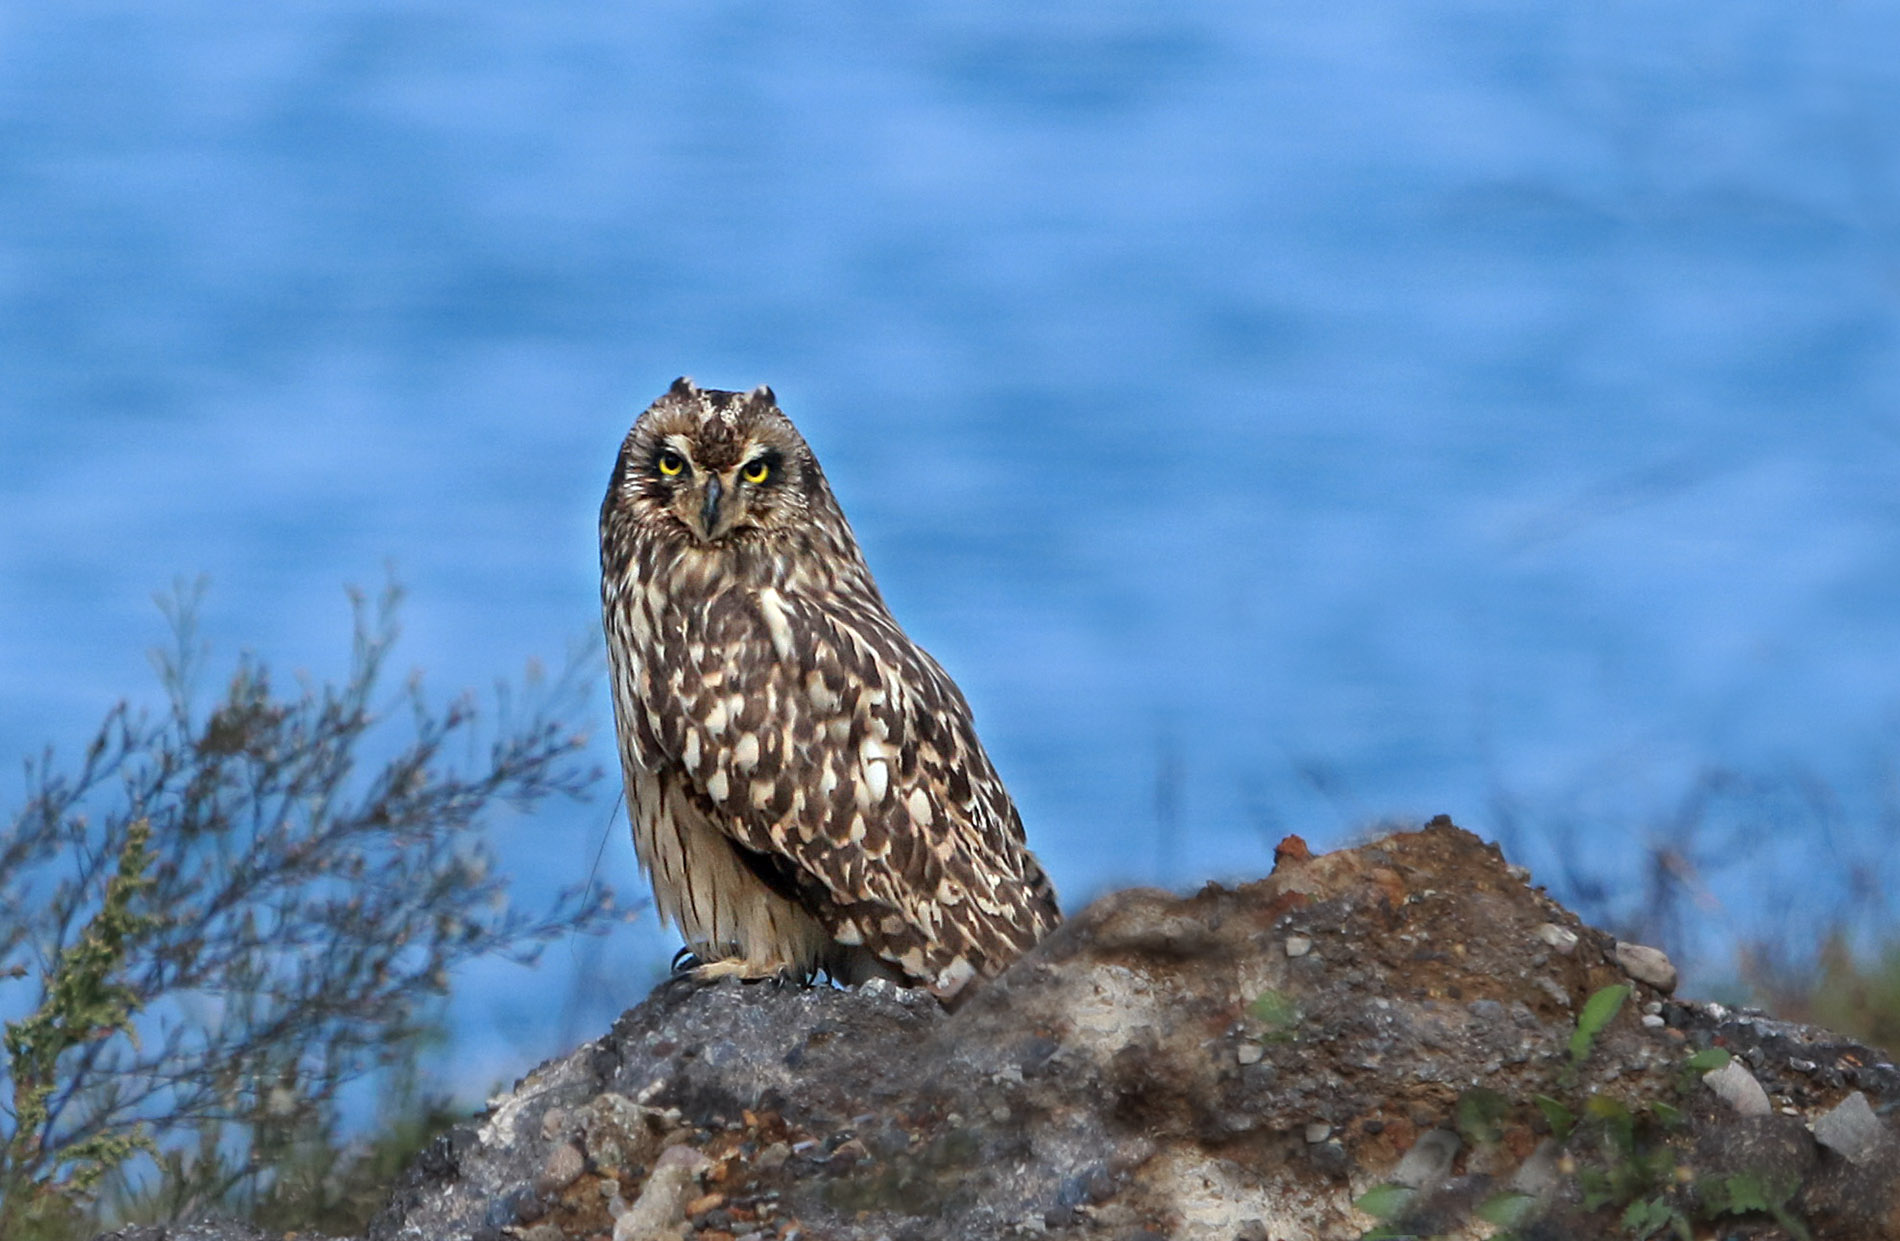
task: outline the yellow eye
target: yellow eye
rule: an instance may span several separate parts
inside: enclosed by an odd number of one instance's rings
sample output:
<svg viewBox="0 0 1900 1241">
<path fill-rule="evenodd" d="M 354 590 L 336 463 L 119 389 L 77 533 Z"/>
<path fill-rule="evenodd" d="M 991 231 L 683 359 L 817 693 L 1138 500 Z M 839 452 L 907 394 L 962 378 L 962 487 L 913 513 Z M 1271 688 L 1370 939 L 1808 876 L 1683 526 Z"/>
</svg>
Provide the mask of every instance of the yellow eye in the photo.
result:
<svg viewBox="0 0 1900 1241">
<path fill-rule="evenodd" d="M 771 473 L 771 467 L 769 461 L 763 457 L 749 463 L 743 468 L 741 476 L 745 482 L 756 485 L 766 482 Z"/>
<path fill-rule="evenodd" d="M 685 460 L 677 453 L 670 450 L 663 450 L 656 459 L 656 463 L 659 473 L 664 477 L 671 478 L 679 476 L 685 469 Z"/>
</svg>

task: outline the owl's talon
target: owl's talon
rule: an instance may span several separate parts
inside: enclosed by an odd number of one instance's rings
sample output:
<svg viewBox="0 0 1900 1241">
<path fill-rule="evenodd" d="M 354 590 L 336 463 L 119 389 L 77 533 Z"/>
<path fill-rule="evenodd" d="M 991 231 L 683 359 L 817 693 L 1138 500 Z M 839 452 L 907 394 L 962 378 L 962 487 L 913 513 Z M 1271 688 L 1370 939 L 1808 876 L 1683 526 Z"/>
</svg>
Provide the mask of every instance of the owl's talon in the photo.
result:
<svg viewBox="0 0 1900 1241">
<path fill-rule="evenodd" d="M 673 957 L 669 969 L 669 978 L 674 979 L 694 975 L 704 963 L 691 946 L 681 948 Z"/>
</svg>

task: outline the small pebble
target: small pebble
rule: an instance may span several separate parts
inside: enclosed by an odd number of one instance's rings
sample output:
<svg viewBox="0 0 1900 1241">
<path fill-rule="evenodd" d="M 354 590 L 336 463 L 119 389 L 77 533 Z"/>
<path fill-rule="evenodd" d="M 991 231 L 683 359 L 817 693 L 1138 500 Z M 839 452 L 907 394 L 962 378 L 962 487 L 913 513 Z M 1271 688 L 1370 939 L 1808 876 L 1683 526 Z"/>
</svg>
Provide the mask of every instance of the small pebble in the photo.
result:
<svg viewBox="0 0 1900 1241">
<path fill-rule="evenodd" d="M 1307 954 L 1312 949 L 1312 940 L 1308 937 L 1295 935 L 1287 938 L 1284 946 L 1287 957 L 1292 958 L 1298 958 Z"/>
<path fill-rule="evenodd" d="M 1461 1143 L 1457 1133 L 1446 1129 L 1434 1129 L 1420 1135 L 1401 1160 L 1391 1176 L 1394 1182 L 1415 1189 L 1435 1188 L 1448 1178 Z"/>
<path fill-rule="evenodd" d="M 1677 970 L 1661 950 L 1648 946 L 1618 941 L 1615 950 L 1615 956 L 1618 963 L 1632 978 L 1648 984 L 1665 993 L 1673 992 L 1678 980 Z"/>
<path fill-rule="evenodd" d="M 551 1151 L 540 1176 L 536 1178 L 535 1189 L 544 1194 L 556 1193 L 570 1185 L 581 1176 L 585 1169 L 585 1158 L 581 1151 L 571 1143 L 561 1143 Z"/>
<path fill-rule="evenodd" d="M 1307 1125 L 1304 1132 L 1305 1140 L 1308 1144 L 1316 1144 L 1326 1141 L 1332 1132 L 1332 1127 L 1328 1124 L 1321 1122 L 1314 1122 Z"/>
<path fill-rule="evenodd" d="M 1556 924 L 1547 922 L 1539 925 L 1534 932 L 1540 940 L 1563 955 L 1571 955 L 1580 941 L 1576 933 Z"/>
<path fill-rule="evenodd" d="M 697 1197 L 693 1183 L 714 1165 L 703 1153 L 685 1145 L 669 1147 L 658 1159 L 637 1200 L 615 1219 L 612 1241 L 645 1241 L 654 1235 L 677 1231 L 685 1220 L 687 1202 Z"/>
<path fill-rule="evenodd" d="M 1641 1023 L 1644 1027 L 1654 1029 L 1663 1028 L 1666 1024 L 1664 1018 L 1657 1014 L 1646 1014 L 1641 1017 Z"/>
<path fill-rule="evenodd" d="M 1316 1169 L 1335 1179 L 1345 1180 L 1353 1169 L 1353 1162 L 1342 1143 L 1336 1139 L 1311 1145 L 1308 1149 L 1308 1157 Z"/>
<path fill-rule="evenodd" d="M 1236 1050 L 1236 1060 L 1242 1065 L 1250 1065 L 1258 1063 L 1264 1057 L 1264 1049 L 1259 1043 L 1250 1041 L 1240 1043 Z"/>
<path fill-rule="evenodd" d="M 1563 1180 L 1560 1164 L 1562 1146 L 1553 1138 L 1544 1138 L 1515 1173 L 1509 1183 L 1509 1188 L 1517 1192 L 1540 1197 L 1557 1189 Z"/>
<path fill-rule="evenodd" d="M 1703 1073 L 1703 1081 L 1739 1115 L 1772 1115 L 1773 1108 L 1762 1086 L 1740 1059 L 1732 1059 L 1723 1068 Z"/>
</svg>

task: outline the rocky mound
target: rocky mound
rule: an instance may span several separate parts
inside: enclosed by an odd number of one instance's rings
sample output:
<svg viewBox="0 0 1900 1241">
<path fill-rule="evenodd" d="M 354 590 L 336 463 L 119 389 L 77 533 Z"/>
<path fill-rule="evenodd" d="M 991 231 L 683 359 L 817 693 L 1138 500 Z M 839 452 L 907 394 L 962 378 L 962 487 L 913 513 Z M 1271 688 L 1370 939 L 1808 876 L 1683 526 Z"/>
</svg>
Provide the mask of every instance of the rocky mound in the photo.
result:
<svg viewBox="0 0 1900 1241">
<path fill-rule="evenodd" d="M 1900 1238 L 1900 1072 L 1880 1053 L 1816 1029 L 1669 999 L 1674 973 L 1655 951 L 1615 943 L 1533 889 L 1495 850 L 1441 818 L 1423 830 L 1316 857 L 1290 837 L 1269 879 L 1181 898 L 1150 889 L 1123 892 L 1094 903 L 958 1011 L 947 1015 L 928 995 L 873 983 L 855 991 L 736 984 L 663 986 L 599 1040 L 541 1068 L 422 1156 L 371 1230 L 369 1241 L 879 1238 L 906 1241 L 1034 1236 L 1297 1241 L 1422 1236 L 1573 1239 L 1596 1237 Z M 124 1241 L 227 1241 L 254 1233 L 127 1230 Z"/>
</svg>

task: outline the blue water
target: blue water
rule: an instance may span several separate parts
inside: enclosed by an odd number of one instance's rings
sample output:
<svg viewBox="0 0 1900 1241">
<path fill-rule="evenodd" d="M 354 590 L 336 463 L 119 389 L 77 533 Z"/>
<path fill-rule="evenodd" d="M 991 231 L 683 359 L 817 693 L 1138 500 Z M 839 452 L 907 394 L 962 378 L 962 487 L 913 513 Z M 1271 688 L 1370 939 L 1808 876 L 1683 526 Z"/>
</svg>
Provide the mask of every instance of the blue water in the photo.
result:
<svg viewBox="0 0 1900 1241">
<path fill-rule="evenodd" d="M 596 640 L 595 508 L 625 426 L 678 373 L 727 388 L 770 383 L 816 447 L 900 619 L 960 680 L 1039 849 L 1071 905 L 1111 884 L 1257 874 L 1284 831 L 1331 846 L 1376 820 L 1449 812 L 1554 880 L 1558 825 L 1608 874 L 1660 829 L 1705 767 L 1810 772 L 1839 798 L 1851 847 L 1877 854 L 1879 794 L 1900 736 L 1900 8 L 1882 4 L 1179 3 L 925 6 L 443 3 L 14 3 L 0 24 L 0 754 L 77 748 L 111 701 L 156 697 L 144 652 L 165 634 L 150 596 L 179 576 L 210 575 L 205 630 L 221 651 L 335 676 L 346 654 L 345 582 L 377 586 L 388 563 L 411 592 L 398 659 L 446 694 Z M 666 944 L 635 927 L 602 955 L 564 945 L 536 972 L 485 968 L 465 982 L 458 1023 L 503 1075 L 560 1045 L 544 1013 L 579 984 L 587 1021 L 638 998 Z M 1789 901 L 1787 869 L 1818 849 L 1801 816 L 1708 838 L 1705 920 L 1718 937 L 1756 933 Z M 605 880 L 640 887 L 606 784 L 595 805 L 512 825 L 504 848 L 527 896 L 585 877 L 606 833 Z M 594 695 L 595 752 L 610 766 L 605 693 Z"/>
</svg>

